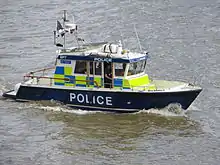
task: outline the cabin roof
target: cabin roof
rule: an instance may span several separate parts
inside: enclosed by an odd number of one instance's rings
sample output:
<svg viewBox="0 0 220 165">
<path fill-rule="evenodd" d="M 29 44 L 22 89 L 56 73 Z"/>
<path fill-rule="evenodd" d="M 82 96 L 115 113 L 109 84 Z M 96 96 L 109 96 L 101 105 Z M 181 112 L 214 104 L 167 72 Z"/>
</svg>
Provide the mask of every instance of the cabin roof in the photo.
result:
<svg viewBox="0 0 220 165">
<path fill-rule="evenodd" d="M 142 57 L 130 58 L 123 58 L 107 57 L 101 57 L 94 54 L 94 55 L 83 56 L 79 55 L 60 55 L 59 54 L 58 59 L 69 60 L 87 61 L 91 61 L 104 62 L 108 62 L 125 63 L 131 63 L 140 61 L 145 60 L 148 58 L 148 55 L 140 56 Z"/>
<path fill-rule="evenodd" d="M 107 43 L 105 42 L 101 42 L 103 43 L 93 43 L 84 45 L 78 48 L 76 47 L 71 48 L 64 50 L 60 50 L 58 57 L 58 59 L 69 60 L 73 60 L 90 61 L 107 62 L 126 63 L 131 63 L 139 61 L 146 60 L 148 57 L 148 53 L 139 53 L 131 52 L 123 49 L 124 53 L 107 53 L 100 51 L 103 45 Z"/>
</svg>

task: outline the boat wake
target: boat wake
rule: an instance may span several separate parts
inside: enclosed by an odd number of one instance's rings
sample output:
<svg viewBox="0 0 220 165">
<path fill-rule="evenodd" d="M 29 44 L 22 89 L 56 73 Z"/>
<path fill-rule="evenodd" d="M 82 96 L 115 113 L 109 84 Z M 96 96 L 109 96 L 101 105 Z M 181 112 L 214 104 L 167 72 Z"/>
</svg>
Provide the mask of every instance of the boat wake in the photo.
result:
<svg viewBox="0 0 220 165">
<path fill-rule="evenodd" d="M 74 109 L 64 105 L 63 104 L 53 100 L 49 101 L 44 101 L 30 102 L 29 106 L 28 107 L 30 107 L 46 111 L 59 112 L 70 113 L 79 115 L 83 115 L 99 113 L 107 113 L 109 112 L 99 111 L 93 111 L 77 109 Z M 145 113 L 159 115 L 169 117 L 187 117 L 186 113 L 187 111 L 182 109 L 180 105 L 176 104 L 171 104 L 165 108 L 161 109 L 156 109 L 142 110 L 138 112 L 133 113 L 131 114 L 136 114 Z M 27 108 L 27 106 L 25 107 Z"/>
<path fill-rule="evenodd" d="M 58 112 L 71 113 L 79 115 L 85 115 L 89 114 L 100 113 L 100 111 L 91 111 L 78 109 L 74 109 L 64 105 L 63 104 L 53 100 L 49 101 L 43 101 L 31 102 L 30 105 L 33 109 L 34 108 L 46 111 Z"/>
<path fill-rule="evenodd" d="M 189 106 L 188 111 L 201 111 L 203 110 L 194 105 L 190 105 L 190 108 Z"/>
<path fill-rule="evenodd" d="M 97 113 L 100 111 L 91 111 L 83 110 L 77 109 L 79 110 L 75 109 L 68 109 L 68 107 L 56 106 L 53 107 L 49 106 L 39 106 L 41 107 L 37 107 L 37 108 L 47 111 L 60 112 L 71 113 L 79 115 L 84 115 Z"/>
<path fill-rule="evenodd" d="M 181 107 L 181 105 L 177 104 L 171 104 L 166 107 L 161 109 L 154 109 L 142 110 L 136 113 L 145 113 L 159 115 L 169 117 L 187 117 L 187 113 L 186 115 L 187 110 L 183 110 Z"/>
<path fill-rule="evenodd" d="M 4 92 L 8 90 L 5 85 L 1 84 L 0 85 L 0 99 L 4 99 L 3 98 L 2 96 Z"/>
</svg>

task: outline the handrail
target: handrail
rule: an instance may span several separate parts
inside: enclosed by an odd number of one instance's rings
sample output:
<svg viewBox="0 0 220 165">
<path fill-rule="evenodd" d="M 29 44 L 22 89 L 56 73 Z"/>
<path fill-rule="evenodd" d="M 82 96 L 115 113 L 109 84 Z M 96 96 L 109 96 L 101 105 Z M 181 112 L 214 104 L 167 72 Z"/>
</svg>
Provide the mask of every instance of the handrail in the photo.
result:
<svg viewBox="0 0 220 165">
<path fill-rule="evenodd" d="M 45 72 L 43 71 L 54 69 L 56 67 L 49 67 L 51 68 L 46 68 L 34 71 L 29 72 L 29 74 L 33 74 L 39 72 L 43 72 L 41 71 Z"/>
<path fill-rule="evenodd" d="M 34 79 L 32 78 L 42 79 L 40 78 L 44 79 L 57 80 L 62 80 L 69 81 L 70 83 L 70 78 L 56 78 L 52 77 L 38 76 L 29 75 L 25 75 L 24 78 L 25 80 L 25 77 L 30 78 Z M 97 88 L 98 87 L 100 86 L 98 84 L 97 81 L 89 80 L 76 80 L 75 78 L 75 81 L 82 82 L 94 82 Z"/>
<path fill-rule="evenodd" d="M 96 87 L 99 87 L 98 83 L 96 82 L 98 81 L 88 80 L 76 80 L 74 81 L 83 82 L 94 82 Z"/>
<path fill-rule="evenodd" d="M 64 80 L 68 81 L 71 79 L 67 78 L 55 78 L 51 77 L 39 76 L 25 75 L 24 78 L 26 77 L 33 78 L 38 78 L 38 79 L 42 78 L 43 80 L 43 78 L 47 79 L 51 79 Z"/>
</svg>

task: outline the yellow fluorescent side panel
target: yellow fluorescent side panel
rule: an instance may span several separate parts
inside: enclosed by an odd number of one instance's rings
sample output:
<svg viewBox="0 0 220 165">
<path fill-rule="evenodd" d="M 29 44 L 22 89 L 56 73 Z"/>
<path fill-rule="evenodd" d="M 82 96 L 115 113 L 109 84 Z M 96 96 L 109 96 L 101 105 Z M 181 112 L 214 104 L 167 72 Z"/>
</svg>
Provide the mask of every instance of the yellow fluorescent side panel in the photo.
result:
<svg viewBox="0 0 220 165">
<path fill-rule="evenodd" d="M 94 77 L 94 81 L 95 81 L 96 81 L 99 87 L 102 85 L 101 78 L 102 77 Z M 96 87 L 96 86 L 95 82 L 94 83 L 94 87 Z"/>
<path fill-rule="evenodd" d="M 65 83 L 65 86 L 73 86 L 71 87 L 75 86 L 75 84 L 67 83 Z"/>
<path fill-rule="evenodd" d="M 86 85 L 88 83 L 84 80 L 86 80 L 86 76 L 75 76 L 76 82 L 76 84 Z M 78 80 L 78 81 L 77 82 L 77 80 Z"/>
<path fill-rule="evenodd" d="M 130 88 L 129 80 L 125 79 L 123 79 L 123 88 Z"/>
<path fill-rule="evenodd" d="M 64 67 L 64 75 L 72 75 L 72 67 Z"/>
<path fill-rule="evenodd" d="M 149 84 L 150 81 L 149 80 L 148 75 L 143 75 L 145 76 L 135 78 L 133 79 L 128 80 L 130 85 L 133 87 L 137 86 L 141 86 L 144 85 Z"/>
<path fill-rule="evenodd" d="M 54 82 L 60 83 L 64 83 L 64 75 L 54 74 L 54 79 L 55 77 Z M 56 78 L 60 78 L 61 79 L 56 79 Z"/>
</svg>

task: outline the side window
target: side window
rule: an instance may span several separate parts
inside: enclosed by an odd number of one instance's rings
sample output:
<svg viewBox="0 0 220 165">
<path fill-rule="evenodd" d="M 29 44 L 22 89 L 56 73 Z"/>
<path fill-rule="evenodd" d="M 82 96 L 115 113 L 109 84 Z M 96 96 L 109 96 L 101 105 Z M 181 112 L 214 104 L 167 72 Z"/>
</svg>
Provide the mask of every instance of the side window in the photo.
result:
<svg viewBox="0 0 220 165">
<path fill-rule="evenodd" d="M 76 61 L 75 69 L 75 73 L 80 74 L 86 74 L 86 62 L 84 61 Z"/>
<path fill-rule="evenodd" d="M 99 62 L 90 62 L 90 74 L 92 75 L 93 74 L 97 75 L 101 75 L 102 71 L 102 66 L 101 68 L 102 65 L 101 64 L 103 63 Z M 95 73 L 92 72 L 96 71 L 95 72 Z"/>
<path fill-rule="evenodd" d="M 93 70 L 94 72 L 93 66 L 93 62 L 90 62 L 90 75 L 93 75 Z"/>
<path fill-rule="evenodd" d="M 116 63 L 114 64 L 115 70 L 115 76 L 118 76 L 116 77 L 120 76 L 124 76 L 125 68 L 126 68 L 126 64 L 124 63 Z"/>
<path fill-rule="evenodd" d="M 95 71 L 95 75 L 102 75 L 102 63 L 100 62 L 96 62 L 94 63 Z"/>
</svg>

